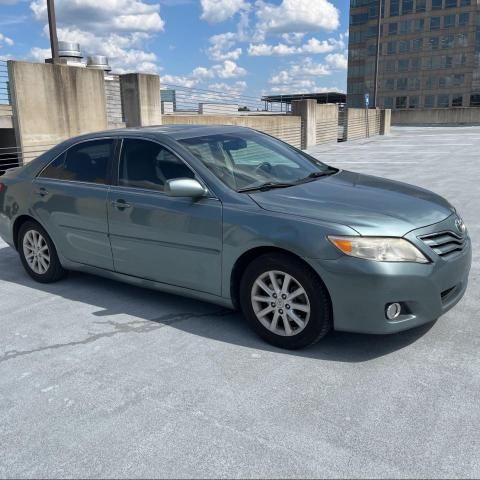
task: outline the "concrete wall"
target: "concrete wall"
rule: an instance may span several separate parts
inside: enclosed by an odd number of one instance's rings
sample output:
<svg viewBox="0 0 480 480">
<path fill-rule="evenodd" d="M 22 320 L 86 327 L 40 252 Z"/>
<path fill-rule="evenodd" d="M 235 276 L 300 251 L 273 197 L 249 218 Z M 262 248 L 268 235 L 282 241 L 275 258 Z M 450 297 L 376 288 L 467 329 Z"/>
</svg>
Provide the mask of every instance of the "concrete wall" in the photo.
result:
<svg viewBox="0 0 480 480">
<path fill-rule="evenodd" d="M 452 108 L 419 109 L 399 110 L 392 110 L 392 125 L 476 125 L 480 125 L 480 108 L 474 107 L 456 107 Z"/>
<path fill-rule="evenodd" d="M 334 104 L 316 104 L 316 144 L 331 143 L 336 143 L 338 139 L 338 105 Z"/>
<path fill-rule="evenodd" d="M 358 108 L 348 108 L 346 112 L 345 139 L 348 140 L 355 140 L 365 138 L 369 136 L 379 135 L 380 131 L 381 117 L 381 109 L 368 109 L 368 115 L 366 109 Z M 368 117 L 368 124 L 367 121 L 367 115 Z"/>
<path fill-rule="evenodd" d="M 280 139 L 298 148 L 301 148 L 301 118 L 297 116 L 285 115 L 240 115 L 236 116 L 232 115 L 163 115 L 163 124 L 199 124 L 236 125 L 248 127 L 267 133 Z"/>
<path fill-rule="evenodd" d="M 162 113 L 160 93 L 160 78 L 156 75 L 131 73 L 120 76 L 120 83 L 122 96 L 123 110 L 125 122 L 127 127 L 162 125 Z"/>
<path fill-rule="evenodd" d="M 317 136 L 316 138 L 317 130 L 316 124 L 317 112 L 317 102 L 313 99 L 306 99 L 304 100 L 292 101 L 292 114 L 299 117 L 301 120 L 301 130 L 302 128 L 301 144 L 303 149 L 309 148 L 317 144 Z"/>
<path fill-rule="evenodd" d="M 382 111 L 381 109 L 380 122 L 380 135 L 389 135 L 391 131 L 391 114 L 392 110 L 390 109 L 383 109 Z"/>
<path fill-rule="evenodd" d="M 121 96 L 120 80 L 118 75 L 109 74 L 104 77 L 105 83 L 106 109 L 108 128 L 121 128 L 125 127 L 125 123 L 123 119 L 123 110 Z"/>
<path fill-rule="evenodd" d="M 8 61 L 8 67 L 16 136 L 23 153 L 23 161 L 27 162 L 65 139 L 84 133 L 106 129 L 107 123 L 103 71 L 60 65 Z"/>
<path fill-rule="evenodd" d="M 0 105 L 0 128 L 3 129 L 13 128 L 12 113 L 12 107 L 9 105 Z"/>
</svg>

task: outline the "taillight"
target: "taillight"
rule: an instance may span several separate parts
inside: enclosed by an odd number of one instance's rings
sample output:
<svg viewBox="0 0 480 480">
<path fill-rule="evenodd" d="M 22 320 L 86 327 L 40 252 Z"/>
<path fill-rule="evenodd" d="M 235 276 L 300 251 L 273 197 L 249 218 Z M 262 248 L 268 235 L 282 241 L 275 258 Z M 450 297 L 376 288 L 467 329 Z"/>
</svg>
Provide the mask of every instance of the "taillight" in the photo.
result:
<svg viewBox="0 0 480 480">
<path fill-rule="evenodd" d="M 0 193 L 4 191 L 5 189 L 6 191 L 6 185 L 0 182 Z"/>
</svg>

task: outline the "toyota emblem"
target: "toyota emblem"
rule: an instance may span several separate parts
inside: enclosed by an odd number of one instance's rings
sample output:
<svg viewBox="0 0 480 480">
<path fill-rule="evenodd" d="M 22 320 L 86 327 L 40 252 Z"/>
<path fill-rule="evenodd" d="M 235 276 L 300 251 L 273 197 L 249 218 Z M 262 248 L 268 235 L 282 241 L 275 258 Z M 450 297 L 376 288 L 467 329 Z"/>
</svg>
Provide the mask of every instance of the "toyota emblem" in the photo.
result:
<svg viewBox="0 0 480 480">
<path fill-rule="evenodd" d="M 463 235 L 465 233 L 466 229 L 466 227 L 463 221 L 460 217 L 457 217 L 455 221 L 455 225 L 459 233 Z"/>
</svg>

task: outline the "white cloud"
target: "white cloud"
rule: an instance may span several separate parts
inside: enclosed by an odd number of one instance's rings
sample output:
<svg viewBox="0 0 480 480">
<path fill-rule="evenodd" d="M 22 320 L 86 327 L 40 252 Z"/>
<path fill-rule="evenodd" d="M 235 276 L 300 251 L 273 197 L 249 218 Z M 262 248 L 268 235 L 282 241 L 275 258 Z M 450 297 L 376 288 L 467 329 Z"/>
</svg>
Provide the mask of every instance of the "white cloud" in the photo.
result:
<svg viewBox="0 0 480 480">
<path fill-rule="evenodd" d="M 1 44 L 3 43 L 8 46 L 12 46 L 14 45 L 14 41 L 10 38 L 6 36 L 1 33 L 0 34 L 0 49 L 2 45 Z"/>
<path fill-rule="evenodd" d="M 343 49 L 345 45 L 342 38 L 338 39 L 331 38 L 327 40 L 318 40 L 317 38 L 311 37 L 307 42 L 300 46 L 289 45 L 281 43 L 275 45 L 271 45 L 263 43 L 249 45 L 248 52 L 249 56 L 268 56 L 277 55 L 281 56 L 297 54 L 322 54 L 331 52 L 337 49 Z"/>
<path fill-rule="evenodd" d="M 214 35 L 209 40 L 210 46 L 207 51 L 208 55 L 211 59 L 216 61 L 233 60 L 238 60 L 242 53 L 242 48 L 239 47 L 232 49 L 236 43 L 239 34 L 232 32 L 226 32 L 226 33 Z"/>
<path fill-rule="evenodd" d="M 182 76 L 170 75 L 169 74 L 161 76 L 161 84 L 168 84 L 176 86 L 180 86 L 188 88 L 192 88 L 199 83 L 198 79 L 186 76 Z"/>
<path fill-rule="evenodd" d="M 282 94 L 305 93 L 319 93 L 332 92 L 345 93 L 345 91 L 341 89 L 336 86 L 319 86 L 315 81 L 311 80 L 308 80 L 289 85 L 274 86 L 269 89 L 268 93 L 275 94 Z"/>
<path fill-rule="evenodd" d="M 58 34 L 59 40 L 78 42 L 84 54 L 101 54 L 107 56 L 114 70 L 120 73 L 129 71 L 150 72 L 158 72 L 159 68 L 156 64 L 157 58 L 155 54 L 145 50 L 145 44 L 157 33 L 164 29 L 164 21 L 160 15 L 160 6 L 156 4 L 150 4 L 140 0 L 66 0 L 57 3 L 56 9 L 58 24 Z M 46 0 L 33 0 L 30 5 L 36 19 L 46 23 L 47 19 Z M 44 52 L 35 47 L 31 51 L 31 55 L 35 58 L 40 59 Z M 48 29 L 45 24 L 44 35 L 48 38 Z"/>
<path fill-rule="evenodd" d="M 212 90 L 224 93 L 231 95 L 239 95 L 243 93 L 247 88 L 247 83 L 244 81 L 237 81 L 233 84 L 228 84 L 224 82 L 213 83 L 208 86 L 209 89 Z"/>
<path fill-rule="evenodd" d="M 201 19 L 205 20 L 210 23 L 220 23 L 230 18 L 240 11 L 249 9 L 248 3 L 244 0 L 201 0 L 202 12 Z"/>
<path fill-rule="evenodd" d="M 255 40 L 260 41 L 264 39 L 268 33 L 299 33 L 314 32 L 320 30 L 332 31 L 337 29 L 340 25 L 338 9 L 331 3 L 327 0 L 282 0 L 280 5 L 269 3 L 262 0 L 258 0 L 256 4 L 257 8 L 256 14 L 258 21 L 256 29 Z"/>
<path fill-rule="evenodd" d="M 51 58 L 51 49 L 49 48 L 43 48 L 33 47 L 30 51 L 30 57 L 37 61 L 42 62 L 47 58 Z"/>
<path fill-rule="evenodd" d="M 72 25 L 101 33 L 108 32 L 138 31 L 151 32 L 158 32 L 164 30 L 164 21 L 160 15 L 160 6 L 156 4 L 149 4 L 139 0 L 70 0 L 57 3 L 56 8 L 57 20 L 63 25 Z M 36 19 L 40 21 L 47 21 L 47 15 L 46 0 L 34 0 L 30 5 Z"/>
<path fill-rule="evenodd" d="M 196 67 L 192 72 L 191 76 L 200 80 L 209 79 L 211 79 L 215 77 L 215 73 L 213 69 L 209 69 L 205 67 Z"/>
<path fill-rule="evenodd" d="M 348 65 L 348 61 L 347 52 L 343 52 L 345 53 L 338 53 L 328 54 L 325 58 L 326 62 L 333 68 L 339 70 L 347 70 Z"/>
<path fill-rule="evenodd" d="M 299 49 L 297 47 L 280 43 L 276 45 L 270 45 L 263 43 L 258 44 L 250 44 L 248 50 L 248 54 L 251 56 L 265 56 L 280 55 L 278 56 L 289 55 L 299 53 Z"/>
<path fill-rule="evenodd" d="M 242 67 L 238 66 L 234 61 L 229 60 L 225 60 L 222 65 L 214 65 L 212 68 L 218 78 L 226 79 L 240 77 L 246 75 L 246 70 Z"/>
<path fill-rule="evenodd" d="M 272 86 L 270 90 L 274 93 L 297 93 L 325 91 L 336 87 L 329 87 L 319 86 L 317 82 L 319 77 L 323 77 L 331 75 L 332 71 L 330 65 L 315 62 L 308 57 L 297 63 L 291 63 L 289 67 L 278 72 L 271 76 L 269 82 Z"/>
<path fill-rule="evenodd" d="M 289 33 L 285 33 L 281 35 L 283 40 L 287 43 L 290 44 L 299 44 L 302 40 L 305 35 L 305 33 L 301 32 L 291 32 Z"/>
<path fill-rule="evenodd" d="M 234 62 L 226 59 L 223 63 L 214 65 L 208 68 L 201 66 L 194 68 L 190 74 L 182 76 L 165 74 L 161 78 L 161 82 L 169 84 L 183 86 L 189 88 L 191 88 L 207 80 L 218 79 L 232 79 L 244 76 L 247 72 L 244 68 L 239 66 Z M 237 87 L 245 82 L 236 81 Z M 223 84 L 222 82 L 217 82 L 217 86 Z"/>
</svg>

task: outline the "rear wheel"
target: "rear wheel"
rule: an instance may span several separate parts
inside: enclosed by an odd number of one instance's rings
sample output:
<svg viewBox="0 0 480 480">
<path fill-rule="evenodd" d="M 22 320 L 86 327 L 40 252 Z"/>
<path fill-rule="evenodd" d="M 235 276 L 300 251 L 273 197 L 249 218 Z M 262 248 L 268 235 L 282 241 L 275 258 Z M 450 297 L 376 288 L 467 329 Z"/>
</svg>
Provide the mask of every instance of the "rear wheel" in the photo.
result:
<svg viewBox="0 0 480 480">
<path fill-rule="evenodd" d="M 272 344 L 283 348 L 294 349 L 301 348 L 314 343 L 326 335 L 331 328 L 332 322 L 330 299 L 325 287 L 316 274 L 299 261 L 287 255 L 274 253 L 263 255 L 252 262 L 247 268 L 242 278 L 240 290 L 241 307 L 245 317 L 253 329 L 263 338 Z"/>
<path fill-rule="evenodd" d="M 46 231 L 36 222 L 30 221 L 23 224 L 19 230 L 18 239 L 18 251 L 23 265 L 28 274 L 37 281 L 43 283 L 51 283 L 59 280 L 65 275 L 65 271 L 61 265 L 54 245 Z"/>
</svg>

